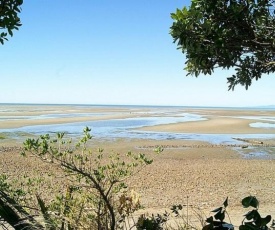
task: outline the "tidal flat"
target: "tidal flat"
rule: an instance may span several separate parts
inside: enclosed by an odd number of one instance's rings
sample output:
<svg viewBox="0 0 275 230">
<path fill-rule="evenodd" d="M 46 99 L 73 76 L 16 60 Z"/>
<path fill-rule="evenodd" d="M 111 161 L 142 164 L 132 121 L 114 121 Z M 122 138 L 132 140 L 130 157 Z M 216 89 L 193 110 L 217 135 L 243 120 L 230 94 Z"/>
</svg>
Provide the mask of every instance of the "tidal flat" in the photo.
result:
<svg viewBox="0 0 275 230">
<path fill-rule="evenodd" d="M 70 138 L 78 138 L 86 125 L 92 129 L 93 138 L 91 148 L 95 149 L 99 147 L 103 148 L 105 153 L 114 152 L 128 153 L 128 151 L 145 153 L 154 158 L 154 162 L 132 177 L 128 181 L 129 186 L 141 195 L 141 201 L 146 210 L 157 212 L 174 204 L 185 204 L 188 196 L 188 203 L 201 209 L 208 215 L 213 208 L 219 207 L 227 196 L 229 197 L 229 211 L 231 219 L 238 224 L 246 212 L 241 206 L 240 202 L 243 197 L 250 195 L 256 196 L 260 201 L 260 210 L 263 215 L 271 214 L 275 218 L 275 173 L 274 149 L 275 143 L 275 110 L 259 108 L 211 108 L 167 107 L 117 106 L 44 105 L 0 105 L 0 136 L 6 137 L 0 140 L 0 152 L 1 172 L 18 179 L 20 175 L 29 174 L 46 176 L 50 169 L 52 174 L 59 173 L 54 167 L 50 167 L 34 158 L 28 159 L 20 157 L 20 149 L 24 140 L 29 137 L 34 137 L 47 133 L 53 135 L 57 132 L 65 132 Z M 156 157 L 152 151 L 158 146 L 162 146 L 165 151 Z M 56 178 L 55 186 L 59 185 L 64 186 L 60 179 Z"/>
</svg>

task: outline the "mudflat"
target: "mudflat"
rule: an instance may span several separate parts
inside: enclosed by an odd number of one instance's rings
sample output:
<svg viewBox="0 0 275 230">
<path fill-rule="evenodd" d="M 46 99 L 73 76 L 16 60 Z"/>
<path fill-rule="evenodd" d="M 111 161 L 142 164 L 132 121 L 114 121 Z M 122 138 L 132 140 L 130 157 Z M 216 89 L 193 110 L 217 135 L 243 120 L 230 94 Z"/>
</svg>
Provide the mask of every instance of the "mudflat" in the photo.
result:
<svg viewBox="0 0 275 230">
<path fill-rule="evenodd" d="M 260 212 L 263 216 L 269 214 L 275 217 L 275 171 L 274 148 L 269 148 L 270 157 L 250 157 L 249 148 L 246 153 L 247 158 L 235 149 L 225 145 L 214 145 L 206 142 L 190 140 L 157 140 L 119 139 L 113 140 L 93 140 L 93 148 L 100 147 L 105 149 L 105 153 L 112 151 L 125 153 L 129 151 L 146 153 L 150 157 L 154 158 L 154 162 L 129 179 L 128 183 L 130 188 L 141 194 L 141 201 L 146 211 L 158 212 L 170 207 L 175 204 L 187 204 L 200 209 L 205 215 L 209 215 L 211 210 L 221 205 L 227 196 L 229 200 L 229 206 L 228 210 L 232 222 L 236 225 L 240 224 L 247 210 L 243 209 L 240 202 L 243 197 L 250 195 L 256 196 L 260 201 Z M 275 117 L 275 111 L 220 110 L 189 109 L 188 113 L 202 114 L 208 120 L 202 121 L 196 121 L 146 127 L 142 128 L 143 130 L 171 132 L 196 133 L 234 133 L 241 134 L 258 133 L 275 134 L 275 128 L 253 128 L 248 125 L 254 122 L 268 122 L 255 118 L 249 120 L 242 118 L 246 116 Z M 24 125 L 43 124 L 53 124 L 61 122 L 75 122 L 80 120 L 122 118 L 140 116 L 153 116 L 148 109 L 129 110 L 124 108 L 111 108 L 81 109 L 77 110 L 73 107 L 59 107 L 59 113 L 98 113 L 99 115 L 87 117 L 82 117 L 30 119 L 1 121 L 0 128 L 20 127 Z M 0 145 L 5 146 L 0 149 L 0 159 L 1 165 L 0 172 L 7 174 L 11 178 L 17 178 L 26 173 L 31 173 L 43 176 L 50 170 L 58 173 L 58 170 L 34 158 L 23 158 L 19 156 L 20 144 L 14 140 L 0 139 Z M 44 108 L 35 112 L 32 106 L 23 113 L 27 116 L 45 114 Z M 275 139 L 260 140 L 264 143 L 258 147 L 265 150 L 267 143 L 270 147 L 275 145 Z M 158 146 L 163 146 L 164 152 L 156 156 L 153 150 Z M 17 112 L 8 111 L 4 116 L 18 116 Z M 57 111 L 57 107 L 48 107 L 49 115 Z M 184 108 L 182 112 L 188 112 Z M 103 113 L 102 117 L 99 113 Z"/>
</svg>

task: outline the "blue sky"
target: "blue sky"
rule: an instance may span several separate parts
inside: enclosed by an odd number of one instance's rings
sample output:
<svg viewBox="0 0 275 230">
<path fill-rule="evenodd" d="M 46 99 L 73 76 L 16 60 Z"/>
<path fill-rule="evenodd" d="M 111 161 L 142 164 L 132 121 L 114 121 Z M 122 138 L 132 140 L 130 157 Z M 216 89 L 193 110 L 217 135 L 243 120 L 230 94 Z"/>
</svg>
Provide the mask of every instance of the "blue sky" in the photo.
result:
<svg viewBox="0 0 275 230">
<path fill-rule="evenodd" d="M 146 105 L 217 106 L 245 106 L 274 105 L 275 92 L 274 87 L 274 76 L 266 76 L 258 82 L 254 82 L 251 88 L 247 91 L 241 87 L 236 87 L 235 92 L 227 91 L 226 77 L 231 76 L 229 71 L 218 70 L 213 76 L 185 77 L 184 67 L 185 57 L 176 48 L 168 31 L 171 24 L 170 13 L 185 5 L 189 5 L 191 1 L 169 0 L 160 1 L 152 0 L 138 0 L 134 1 L 118 0 L 114 1 L 108 0 L 25 0 L 22 7 L 21 20 L 23 25 L 5 45 L 0 47 L 1 51 L 0 59 L 1 67 L 0 103 L 48 103 L 113 104 Z"/>
</svg>

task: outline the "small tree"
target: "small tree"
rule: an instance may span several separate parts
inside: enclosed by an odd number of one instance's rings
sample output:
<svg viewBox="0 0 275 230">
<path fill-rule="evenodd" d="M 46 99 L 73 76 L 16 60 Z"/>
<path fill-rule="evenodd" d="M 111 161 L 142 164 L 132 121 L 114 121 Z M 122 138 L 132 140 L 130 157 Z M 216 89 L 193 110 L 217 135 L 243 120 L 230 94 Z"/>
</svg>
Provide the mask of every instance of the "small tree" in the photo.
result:
<svg viewBox="0 0 275 230">
<path fill-rule="evenodd" d="M 64 139 L 64 133 L 58 133 L 56 139 L 52 139 L 49 135 L 43 135 L 38 139 L 29 139 L 24 142 L 24 150 L 22 154 L 30 153 L 38 158 L 59 168 L 62 168 L 67 178 L 67 190 L 64 195 L 58 195 L 55 200 L 50 205 L 46 205 L 41 196 L 36 193 L 36 197 L 45 222 L 49 229 L 92 229 L 117 229 L 129 215 L 139 208 L 139 201 L 138 196 L 134 193 L 129 193 L 125 180 L 132 175 L 140 170 L 146 165 L 151 164 L 152 160 L 147 159 L 144 154 L 133 154 L 129 152 L 124 156 L 116 153 L 104 154 L 102 148 L 95 152 L 91 151 L 88 147 L 88 142 L 92 137 L 90 134 L 90 129 L 86 127 L 82 138 L 74 145 L 70 139 Z"/>
<path fill-rule="evenodd" d="M 189 74 L 197 76 L 202 73 L 211 75 L 218 66 L 224 69 L 235 68 L 235 74 L 228 78 L 229 90 L 233 90 L 236 85 L 241 84 L 247 89 L 251 84 L 253 79 L 257 80 L 261 78 L 263 74 L 273 73 L 275 70 L 275 19 L 274 0 L 261 0 L 257 1 L 251 0 L 192 0 L 190 8 L 184 7 L 182 10 L 178 9 L 170 15 L 174 21 L 170 32 L 179 49 L 186 54 L 186 69 Z"/>
</svg>

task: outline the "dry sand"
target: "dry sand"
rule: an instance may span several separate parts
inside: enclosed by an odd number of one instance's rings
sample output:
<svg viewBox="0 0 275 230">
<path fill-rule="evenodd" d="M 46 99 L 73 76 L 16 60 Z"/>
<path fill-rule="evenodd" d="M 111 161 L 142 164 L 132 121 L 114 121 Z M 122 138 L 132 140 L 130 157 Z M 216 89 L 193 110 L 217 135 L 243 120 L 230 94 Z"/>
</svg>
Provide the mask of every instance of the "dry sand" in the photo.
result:
<svg viewBox="0 0 275 230">
<path fill-rule="evenodd" d="M 242 216 L 247 211 L 240 206 L 240 199 L 249 195 L 255 195 L 260 201 L 260 211 L 263 215 L 270 214 L 275 218 L 275 161 L 271 159 L 259 159 L 243 158 L 235 151 L 225 146 L 213 146 L 207 143 L 183 140 L 167 140 L 163 141 L 119 139 L 115 141 L 104 141 L 96 142 L 94 146 L 104 147 L 105 151 L 126 152 L 130 150 L 134 152 L 142 152 L 154 157 L 153 150 L 154 146 L 161 145 L 165 147 L 163 153 L 155 158 L 154 163 L 144 169 L 128 181 L 131 188 L 140 193 L 142 202 L 147 211 L 160 211 L 174 204 L 186 204 L 188 199 L 188 204 L 200 208 L 207 216 L 212 209 L 221 205 L 226 197 L 229 196 L 229 211 L 232 222 L 236 225 L 241 224 Z M 222 116 L 244 116 L 248 115 L 275 116 L 274 112 L 258 111 L 250 111 L 194 110 L 187 112 L 196 112 L 207 116 L 212 115 L 208 121 L 192 122 L 144 128 L 148 130 L 194 133 L 274 133 L 274 129 L 254 129 L 249 127 L 249 123 L 254 122 L 243 119 Z M 34 159 L 30 160 L 19 157 L 19 149 L 13 148 L 0 148 L 1 172 L 16 177 L 24 172 L 30 171 L 34 168 L 43 175 L 50 169 L 42 164 Z M 0 128 L 17 127 L 38 122 L 45 124 L 69 120 L 50 120 L 46 119 L 37 121 L 20 121 L 0 122 Z M 136 116 L 138 111 L 129 111 L 122 109 L 111 109 L 118 114 L 109 116 L 126 117 Z M 14 142 L 7 140 L 0 140 L 1 146 L 15 146 Z M 266 143 L 274 144 L 275 140 L 267 140 Z M 62 112 L 71 112 L 67 109 L 61 108 Z M 102 119 L 93 117 L 80 119 Z M 97 112 L 102 112 L 102 108 L 98 108 Z M 40 113 L 33 110 L 33 114 Z"/>
</svg>

